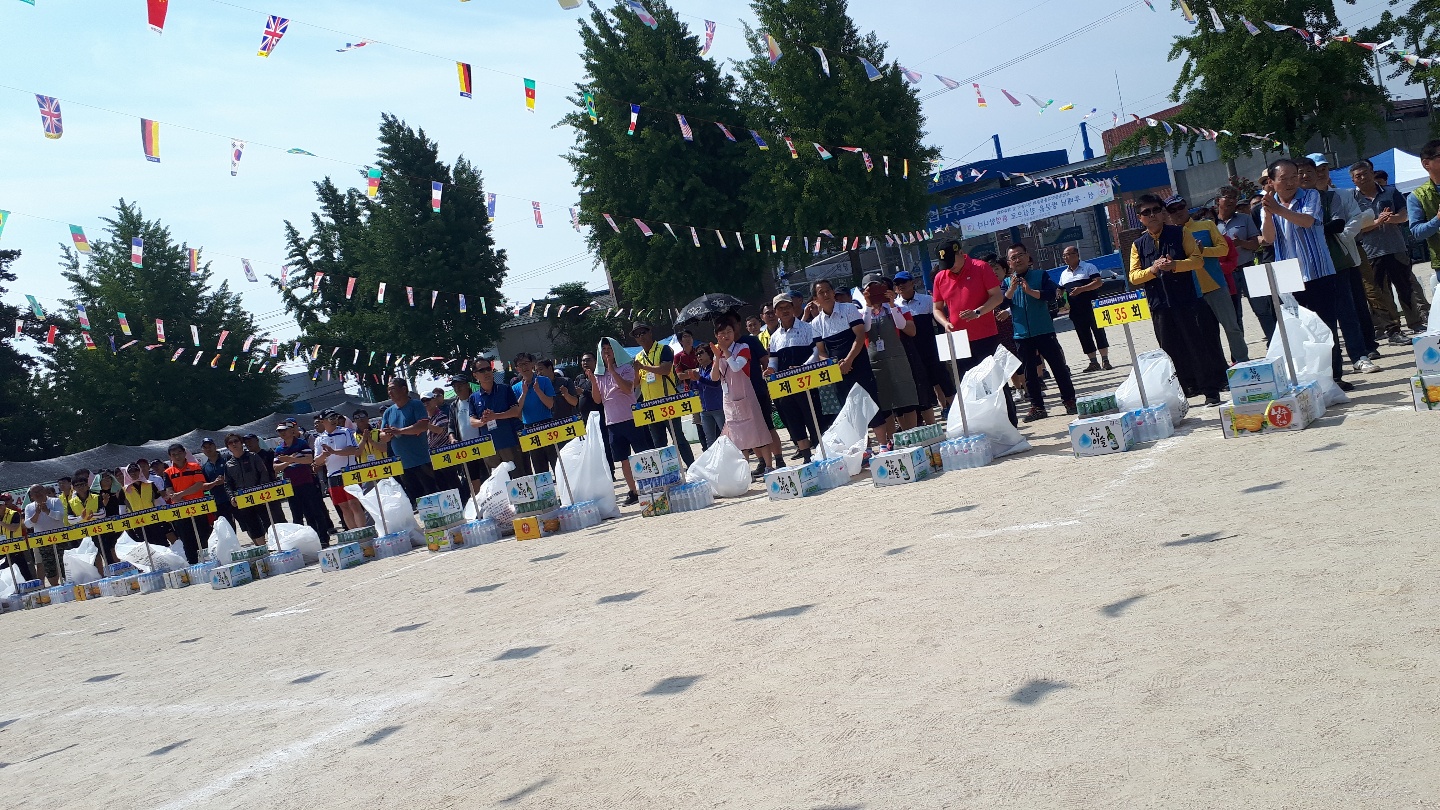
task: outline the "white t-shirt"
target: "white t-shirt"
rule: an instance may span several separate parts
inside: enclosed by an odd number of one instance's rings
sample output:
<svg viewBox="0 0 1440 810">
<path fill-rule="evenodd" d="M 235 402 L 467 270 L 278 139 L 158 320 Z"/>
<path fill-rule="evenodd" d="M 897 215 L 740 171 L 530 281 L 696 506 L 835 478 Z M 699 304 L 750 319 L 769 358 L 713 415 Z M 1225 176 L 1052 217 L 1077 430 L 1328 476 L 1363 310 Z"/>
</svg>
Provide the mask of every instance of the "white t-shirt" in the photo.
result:
<svg viewBox="0 0 1440 810">
<path fill-rule="evenodd" d="M 824 339 L 852 329 L 854 325 L 861 324 L 868 324 L 859 307 L 852 303 L 836 302 L 833 311 L 828 316 L 823 310 L 819 311 L 811 322 L 815 336 Z"/>
<path fill-rule="evenodd" d="M 1088 278 L 1101 276 L 1101 271 L 1089 262 L 1081 261 L 1073 271 L 1067 266 L 1062 272 L 1058 285 L 1063 288 L 1070 284 L 1083 281 Z"/>
<path fill-rule="evenodd" d="M 351 429 L 341 428 L 334 432 L 318 434 L 315 438 L 315 453 L 323 453 L 326 449 L 335 450 L 342 450 L 358 446 Z M 325 461 L 328 475 L 337 474 L 356 463 L 358 457 L 343 455 L 330 455 Z"/>
<path fill-rule="evenodd" d="M 913 298 L 905 301 L 897 300 L 897 306 L 903 311 L 914 317 L 918 317 L 922 315 L 933 315 L 933 297 L 923 293 L 917 293 Z"/>
<path fill-rule="evenodd" d="M 470 424 L 470 404 L 468 399 L 457 399 L 455 403 L 456 413 L 454 423 L 451 424 L 451 428 L 459 441 L 467 441 L 478 438 L 480 434 L 480 429 Z"/>
</svg>

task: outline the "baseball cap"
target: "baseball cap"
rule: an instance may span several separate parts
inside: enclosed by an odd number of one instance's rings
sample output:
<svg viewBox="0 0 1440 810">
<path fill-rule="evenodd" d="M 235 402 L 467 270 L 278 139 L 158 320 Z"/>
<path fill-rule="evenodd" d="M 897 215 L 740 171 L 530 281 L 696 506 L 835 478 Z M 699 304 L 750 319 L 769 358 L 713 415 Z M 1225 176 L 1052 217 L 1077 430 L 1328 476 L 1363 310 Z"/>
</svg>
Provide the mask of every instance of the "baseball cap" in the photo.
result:
<svg viewBox="0 0 1440 810">
<path fill-rule="evenodd" d="M 1331 165 L 1329 161 L 1323 153 L 1316 152 L 1318 153 L 1312 153 L 1305 156 L 1315 163 L 1317 167 Z"/>
<path fill-rule="evenodd" d="M 255 439 L 259 438 L 257 434 L 253 433 L 246 433 L 241 437 L 246 440 Z"/>
<path fill-rule="evenodd" d="M 640 322 L 635 323 L 629 333 L 633 335 L 643 331 L 653 331 L 648 323 Z"/>
<path fill-rule="evenodd" d="M 207 437 L 202 440 L 201 445 L 202 447 L 206 445 L 216 445 L 216 441 L 212 438 Z"/>
<path fill-rule="evenodd" d="M 883 274 L 877 272 L 873 272 L 865 275 L 860 286 L 862 290 L 873 284 L 885 285 L 885 278 Z"/>
<path fill-rule="evenodd" d="M 460 384 L 464 384 L 469 385 L 473 383 L 473 378 L 468 375 L 455 375 L 449 378 L 449 384 L 453 385 Z"/>
<path fill-rule="evenodd" d="M 427 402 L 432 400 L 435 398 L 433 392 L 431 393 L 426 393 L 421 396 L 420 399 L 423 402 Z"/>
<path fill-rule="evenodd" d="M 1177 194 L 1171 196 L 1164 200 L 1164 205 L 1168 208 L 1178 205 L 1185 204 L 1187 200 L 1182 196 Z"/>
<path fill-rule="evenodd" d="M 938 251 L 938 266 L 942 269 L 952 269 L 961 251 L 961 247 L 958 241 L 951 240 L 941 245 Z"/>
<path fill-rule="evenodd" d="M 902 270 L 893 277 L 893 281 L 897 283 L 909 281 L 913 281 L 913 277 L 910 272 Z"/>
<path fill-rule="evenodd" d="M 788 293 L 779 293 L 772 300 L 772 306 L 778 306 L 781 302 L 794 304 L 795 300 L 794 296 Z"/>
</svg>

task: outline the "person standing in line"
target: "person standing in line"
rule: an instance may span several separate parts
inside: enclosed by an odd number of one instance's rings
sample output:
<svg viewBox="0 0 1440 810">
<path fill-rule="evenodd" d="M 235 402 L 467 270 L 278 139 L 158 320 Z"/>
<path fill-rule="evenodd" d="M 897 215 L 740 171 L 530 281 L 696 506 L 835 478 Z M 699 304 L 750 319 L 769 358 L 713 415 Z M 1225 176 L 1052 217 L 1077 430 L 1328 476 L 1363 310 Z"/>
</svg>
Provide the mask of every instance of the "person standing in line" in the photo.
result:
<svg viewBox="0 0 1440 810">
<path fill-rule="evenodd" d="M 124 503 L 123 493 L 119 490 L 113 472 L 105 471 L 100 474 L 95 494 L 97 505 L 91 516 L 95 519 L 113 519 L 121 514 Z M 106 565 L 117 560 L 114 550 L 121 532 L 107 532 L 96 537 L 97 552 L 93 564 L 97 571 L 103 573 Z"/>
<path fill-rule="evenodd" d="M 771 455 L 775 460 L 775 466 L 784 466 L 781 440 L 778 432 L 774 427 L 773 415 L 776 410 L 769 394 L 764 375 L 768 367 L 769 351 L 758 336 L 750 334 L 746 331 L 743 320 L 736 309 L 718 319 L 728 319 L 732 321 L 736 343 L 745 343 L 749 347 L 751 361 L 747 367 L 750 374 L 751 384 L 770 430 L 771 441 L 770 448 Z"/>
<path fill-rule="evenodd" d="M 491 472 L 502 463 L 509 462 L 515 467 L 513 477 L 534 474 L 529 466 L 528 456 L 519 449 L 518 432 L 522 427 L 521 418 L 522 408 L 513 388 L 497 380 L 496 362 L 481 358 L 472 368 L 472 374 L 477 383 L 470 399 L 471 425 L 489 435 L 497 453 L 483 460 Z"/>
<path fill-rule="evenodd" d="M 1077 414 L 1076 395 L 1071 376 L 1055 331 L 1048 304 L 1057 297 L 1058 288 L 1045 271 L 1031 266 L 1031 256 L 1023 242 L 1017 242 L 1007 249 L 1007 261 L 1011 274 L 1006 294 L 1010 302 L 1016 341 L 1020 350 L 1019 358 L 1026 373 L 1026 385 L 1032 407 L 1022 421 L 1031 422 L 1047 418 L 1040 374 L 1040 359 L 1049 366 L 1057 384 L 1065 413 Z"/>
<path fill-rule="evenodd" d="M 30 535 L 41 534 L 66 528 L 67 524 L 65 514 L 66 510 L 58 496 L 49 496 L 44 485 L 34 483 L 27 492 L 28 502 L 25 507 L 23 524 Z M 57 559 L 63 553 L 62 546 L 67 544 L 60 544 L 34 550 L 39 565 L 39 569 L 50 586 L 59 586 L 63 575 L 63 569 Z"/>
<path fill-rule="evenodd" d="M 673 367 L 677 380 L 679 393 L 696 393 L 698 389 L 698 362 L 695 355 L 696 343 L 692 332 L 687 328 L 676 333 L 681 350 L 675 353 Z M 703 450 L 709 447 L 701 428 L 700 413 L 691 415 L 691 424 L 695 426 Z"/>
<path fill-rule="evenodd" d="M 639 380 L 639 391 L 640 401 L 650 401 L 678 393 L 678 382 L 674 373 L 674 349 L 656 342 L 653 328 L 648 323 L 636 323 L 631 330 L 631 336 L 641 349 L 632 362 Z M 671 443 L 673 433 L 681 459 L 687 467 L 695 462 L 693 452 L 685 438 L 680 418 L 676 417 L 672 420 L 656 422 L 648 425 L 652 446 L 661 447 Z"/>
<path fill-rule="evenodd" d="M 246 433 L 243 438 L 246 447 L 248 451 L 257 455 L 268 465 L 273 466 L 275 457 L 275 453 L 272 449 L 265 447 L 258 436 L 253 433 Z"/>
<path fill-rule="evenodd" d="M 951 240 L 937 249 L 938 267 L 933 280 L 932 314 L 940 328 L 946 332 L 964 332 L 971 349 L 970 356 L 954 361 L 957 373 L 952 376 L 946 367 L 945 375 L 963 380 L 965 374 L 1004 344 L 996 311 L 1006 303 L 996 268 L 1000 257 L 994 256 L 995 265 L 984 259 L 975 259 L 964 255 L 959 242 Z M 1005 391 L 1007 414 L 1012 424 L 1019 424 L 1011 390 L 1007 387 Z M 1011 329 L 1012 323 L 1007 316 L 1005 326 Z M 1018 354 L 1018 346 L 1013 353 Z"/>
<path fill-rule="evenodd" d="M 1276 322 L 1272 299 L 1268 296 L 1250 297 L 1243 268 L 1254 263 L 1257 251 L 1261 248 L 1259 226 L 1248 213 L 1241 211 L 1237 190 L 1227 186 L 1221 190 L 1216 206 L 1216 224 L 1221 233 L 1233 242 L 1237 252 L 1236 263 L 1236 279 L 1239 295 L 1234 302 L 1237 321 L 1243 322 L 1239 298 L 1243 297 L 1249 300 L 1251 310 L 1260 323 L 1267 345 L 1273 334 Z"/>
<path fill-rule="evenodd" d="M 587 352 L 582 356 L 580 364 L 581 370 L 575 381 L 575 386 L 581 415 L 588 421 L 591 413 L 600 413 L 599 425 L 611 481 L 614 482 L 614 460 L 612 456 L 608 426 L 604 417 L 602 404 L 589 379 L 597 364 L 594 353 Z"/>
<path fill-rule="evenodd" d="M 401 463 L 403 470 L 399 482 L 412 504 L 420 498 L 438 491 L 434 472 L 430 459 L 428 438 L 430 420 L 425 405 L 411 397 L 408 382 L 401 377 L 390 380 L 387 388 L 392 404 L 386 408 L 381 417 L 381 440 L 389 446 Z"/>
<path fill-rule="evenodd" d="M 633 406 L 637 401 L 636 367 L 620 359 L 629 355 L 615 338 L 604 337 L 597 346 L 599 361 L 594 368 L 585 368 L 592 389 L 602 404 L 611 447 L 611 458 L 619 463 L 628 486 L 628 494 L 623 505 L 633 505 L 638 503 L 637 485 L 628 460 L 632 453 L 654 449 L 650 432 L 634 423 Z"/>
<path fill-rule="evenodd" d="M 171 492 L 168 501 L 171 506 L 203 499 L 213 487 L 209 485 L 202 466 L 192 458 L 182 445 L 175 443 L 166 448 L 171 464 L 163 470 Z M 199 562 L 202 540 L 208 540 L 208 535 L 203 539 L 197 531 L 199 520 L 182 519 L 169 524 L 170 528 L 182 542 L 188 562 L 193 565 Z"/>
<path fill-rule="evenodd" d="M 1104 282 L 1100 270 L 1090 263 L 1081 261 L 1078 247 L 1072 245 L 1063 249 L 1062 256 L 1065 266 L 1058 283 L 1066 293 L 1069 304 L 1069 315 L 1082 349 L 1090 361 L 1080 373 L 1089 373 L 1113 368 L 1108 358 L 1109 343 L 1105 331 L 1097 326 L 1094 319 L 1093 303 Z"/>
<path fill-rule="evenodd" d="M 1317 153 L 1296 159 L 1301 187 L 1313 189 L 1320 194 L 1322 206 L 1322 221 L 1328 250 L 1337 272 L 1349 287 L 1359 323 L 1361 335 L 1366 341 L 1363 351 L 1371 361 L 1380 357 L 1375 327 L 1366 295 L 1360 262 L 1363 253 L 1355 241 L 1370 214 L 1362 212 L 1353 193 L 1341 193 L 1331 188 L 1328 166 L 1323 155 Z"/>
<path fill-rule="evenodd" d="M 700 427 L 705 450 L 721 436 L 724 425 L 723 396 L 719 381 L 712 377 L 711 372 L 714 362 L 714 350 L 707 344 L 697 344 L 695 354 L 699 366 L 696 371 L 698 395 L 701 401 Z"/>
<path fill-rule="evenodd" d="M 155 507 L 159 498 L 159 491 L 148 474 L 142 473 L 139 460 L 128 465 L 125 471 L 124 497 L 126 501 L 127 513 L 139 512 Z M 163 544 L 164 533 L 158 523 L 140 527 L 131 537 L 138 542 L 147 542 L 157 544 Z"/>
<path fill-rule="evenodd" d="M 1143 286 L 1152 314 L 1152 321 L 1158 344 L 1173 361 L 1180 384 L 1187 398 L 1203 394 L 1207 408 L 1221 405 L 1220 391 L 1228 387 L 1224 354 L 1220 344 L 1218 324 L 1211 308 L 1197 296 L 1194 283 L 1187 274 L 1203 269 L 1203 257 L 1194 238 L 1169 222 L 1163 201 L 1155 194 L 1144 194 L 1137 199 L 1136 210 L 1145 231 L 1132 243 L 1127 276 L 1132 285 Z"/>
<path fill-rule="evenodd" d="M 10 493 L 0 493 L 0 542 L 13 542 L 21 539 L 25 536 L 24 515 L 23 508 L 16 505 Z M 6 565 L 19 570 L 19 580 L 28 581 L 35 578 L 33 572 L 28 551 L 10 553 L 5 555 Z M 104 571 L 100 564 L 96 564 L 97 570 Z"/>
<path fill-rule="evenodd" d="M 745 326 L 748 334 L 756 337 L 760 342 L 763 348 L 768 350 L 769 342 L 771 336 L 761 315 L 750 315 L 745 320 Z"/>
<path fill-rule="evenodd" d="M 555 390 L 548 379 L 535 373 L 536 364 L 533 355 L 523 352 L 516 355 L 514 365 L 519 378 L 511 387 L 521 408 L 521 421 L 525 427 L 552 419 L 555 399 Z M 558 458 L 558 448 L 554 445 L 532 450 L 522 450 L 527 458 L 527 466 L 536 474 L 552 470 Z"/>
<path fill-rule="evenodd" d="M 1176 194 L 1166 200 L 1167 212 L 1171 224 L 1179 227 L 1194 239 L 1201 250 L 1204 266 L 1190 275 L 1198 294 L 1211 309 L 1227 340 L 1232 364 L 1249 361 L 1248 349 L 1241 326 L 1237 318 L 1220 262 L 1229 252 L 1229 248 L 1213 221 L 1192 219 L 1186 200 Z"/>
<path fill-rule="evenodd" d="M 390 457 L 391 453 L 387 445 L 382 441 L 380 430 L 374 426 L 366 410 L 362 408 L 356 408 L 352 414 L 352 430 L 360 452 L 356 457 L 356 463 L 368 463 Z"/>
<path fill-rule="evenodd" d="M 345 426 L 344 417 L 336 411 L 328 410 L 321 413 L 322 432 L 316 439 L 315 450 L 317 454 L 312 464 L 316 468 L 323 466 L 331 500 L 339 514 L 346 529 L 353 530 L 370 524 L 369 517 L 359 500 L 346 491 L 342 476 L 344 470 L 352 465 L 361 452 L 353 432 Z"/>
<path fill-rule="evenodd" d="M 1356 373 L 1372 373 L 1379 370 L 1365 355 L 1367 344 L 1361 332 L 1349 286 L 1337 275 L 1326 244 L 1323 225 L 1323 208 L 1318 191 L 1300 188 L 1298 167 L 1293 160 L 1282 158 L 1271 164 L 1273 190 L 1263 199 L 1262 240 L 1274 246 L 1276 260 L 1298 259 L 1305 288 L 1294 294 L 1296 301 L 1319 316 L 1332 331 L 1335 341 L 1332 356 L 1332 373 L 1337 385 L 1344 390 L 1353 390 L 1353 385 L 1343 380 L 1345 365 L 1341 357 L 1340 342 L 1342 333 Z"/>
<path fill-rule="evenodd" d="M 817 339 L 809 323 L 797 319 L 793 296 L 782 292 L 773 299 L 772 310 L 778 317 L 777 325 L 770 335 L 767 377 L 807 364 L 818 358 Z M 811 461 L 813 449 L 820 443 L 818 427 L 812 418 L 811 402 L 818 409 L 814 391 L 809 390 L 775 400 L 775 404 L 790 437 L 799 461 L 803 464 Z"/>
<path fill-rule="evenodd" d="M 474 392 L 471 375 L 466 373 L 453 376 L 448 380 L 455 398 L 445 406 L 445 414 L 455 441 L 460 442 L 472 441 L 481 437 L 481 430 L 471 422 L 472 410 L 470 399 Z M 463 473 L 465 486 L 461 486 L 462 503 L 467 503 L 471 496 L 488 477 L 488 469 L 483 459 L 476 459 L 462 463 L 457 474 Z"/>
<path fill-rule="evenodd" d="M 1387 341 L 1393 345 L 1410 345 L 1401 329 L 1398 314 L 1387 322 L 1387 314 L 1401 311 L 1411 332 L 1417 334 L 1426 331 L 1428 312 L 1423 293 L 1417 290 L 1404 231 L 1407 227 L 1408 206 L 1403 196 L 1394 187 L 1378 184 L 1371 161 L 1362 159 L 1351 166 L 1351 176 L 1355 185 L 1354 198 L 1362 210 L 1370 212 L 1374 218 L 1360 233 L 1359 241 L 1373 269 L 1375 298 L 1372 302 L 1372 310 L 1378 310 L 1379 326 L 1387 330 Z M 1399 307 L 1394 306 L 1398 297 Z"/>
<path fill-rule="evenodd" d="M 816 312 L 811 322 L 815 335 L 821 339 L 821 359 L 837 359 L 843 379 L 836 385 L 838 398 L 843 407 L 851 389 L 859 384 L 878 405 L 879 394 L 869 355 L 865 350 L 867 334 L 866 321 L 859 308 L 852 303 L 840 301 L 832 282 L 826 278 L 813 282 L 812 291 Z M 820 428 L 822 432 L 835 422 L 835 415 L 822 415 Z"/>
<path fill-rule="evenodd" d="M 282 520 L 277 508 L 272 511 L 267 504 L 241 508 L 235 500 L 239 492 L 245 489 L 271 484 L 275 481 L 274 470 L 259 455 L 250 451 L 239 434 L 231 433 L 226 436 L 224 441 L 230 456 L 225 465 L 225 478 L 238 523 L 254 545 L 266 545 L 265 535 L 271 524 Z"/>
<path fill-rule="evenodd" d="M 914 343 L 919 362 L 923 365 L 934 399 L 944 410 L 949 408 L 950 402 L 955 394 L 955 385 L 949 370 L 941 360 L 936 340 L 937 324 L 934 314 L 934 296 L 917 291 L 915 279 L 910 272 L 902 270 L 893 279 L 897 295 L 896 302 L 900 308 L 911 316 L 915 323 L 917 333 Z"/>
<path fill-rule="evenodd" d="M 314 451 L 301 435 L 297 424 L 291 420 L 277 425 L 276 431 L 283 443 L 277 450 L 272 468 L 276 475 L 291 484 L 293 494 L 288 503 L 293 522 L 306 525 L 315 531 L 322 547 L 329 547 L 334 526 L 328 516 L 312 464 L 315 458 Z"/>
<path fill-rule="evenodd" d="M 436 492 L 455 490 L 461 495 L 462 503 L 468 499 L 468 486 L 462 482 L 457 467 L 433 468 L 433 454 L 442 448 L 455 442 L 449 410 L 445 402 L 443 389 L 437 388 L 421 398 L 422 404 L 425 408 L 430 421 L 427 431 L 428 453 L 432 458 L 432 468 L 436 483 Z"/>
<path fill-rule="evenodd" d="M 755 477 L 763 477 L 767 471 L 776 469 L 774 457 L 771 452 L 771 428 L 757 398 L 749 367 L 752 361 L 750 344 L 736 340 L 739 320 L 732 315 L 719 317 L 714 321 L 715 343 L 711 374 L 721 385 L 725 422 L 722 432 L 743 451 L 754 451 L 761 460 Z"/>
<path fill-rule="evenodd" d="M 866 348 L 877 385 L 879 410 L 870 423 L 879 445 L 889 448 L 894 431 L 894 423 L 898 422 L 902 430 L 915 427 L 917 419 L 918 397 L 909 358 L 901 341 L 901 335 L 915 336 L 914 321 L 891 302 L 890 291 L 882 274 L 877 272 L 866 275 L 862 281 L 862 293 L 867 303 L 862 312 L 866 324 L 867 340 Z"/>
<path fill-rule="evenodd" d="M 1430 178 L 1410 194 L 1407 204 L 1407 217 L 1413 239 L 1427 243 L 1432 269 L 1440 280 L 1440 188 L 1440 140 L 1431 140 L 1422 147 L 1420 154 L 1422 165 Z"/>
<path fill-rule="evenodd" d="M 226 486 L 225 473 L 226 456 L 220 453 L 214 440 L 207 437 L 201 441 L 202 459 L 200 463 L 208 484 L 212 484 L 210 491 L 216 502 L 216 511 L 204 519 L 206 524 L 201 529 L 208 545 L 208 538 L 213 532 L 215 522 L 221 519 L 227 519 L 233 522 L 235 516 L 230 494 Z"/>
<path fill-rule="evenodd" d="M 549 381 L 555 393 L 551 410 L 553 418 L 568 418 L 576 414 L 579 401 L 575 393 L 573 383 L 563 375 L 556 372 L 554 360 L 550 359 L 544 359 L 537 362 L 537 375 Z"/>
</svg>

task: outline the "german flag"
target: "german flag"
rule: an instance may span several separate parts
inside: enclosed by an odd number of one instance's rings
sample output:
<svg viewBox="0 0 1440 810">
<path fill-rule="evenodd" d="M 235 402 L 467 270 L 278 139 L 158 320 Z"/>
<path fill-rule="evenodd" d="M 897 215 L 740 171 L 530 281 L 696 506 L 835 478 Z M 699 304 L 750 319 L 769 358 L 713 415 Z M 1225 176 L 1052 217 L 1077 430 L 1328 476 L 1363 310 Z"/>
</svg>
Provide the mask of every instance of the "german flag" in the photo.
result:
<svg viewBox="0 0 1440 810">
<path fill-rule="evenodd" d="M 159 138 L 159 122 L 147 119 L 141 119 L 142 142 L 146 159 L 151 162 L 160 162 L 159 153 L 160 149 Z"/>
<path fill-rule="evenodd" d="M 460 95 L 465 98 L 472 98 L 472 72 L 470 64 L 462 62 L 457 62 L 457 67 L 460 91 Z"/>
</svg>

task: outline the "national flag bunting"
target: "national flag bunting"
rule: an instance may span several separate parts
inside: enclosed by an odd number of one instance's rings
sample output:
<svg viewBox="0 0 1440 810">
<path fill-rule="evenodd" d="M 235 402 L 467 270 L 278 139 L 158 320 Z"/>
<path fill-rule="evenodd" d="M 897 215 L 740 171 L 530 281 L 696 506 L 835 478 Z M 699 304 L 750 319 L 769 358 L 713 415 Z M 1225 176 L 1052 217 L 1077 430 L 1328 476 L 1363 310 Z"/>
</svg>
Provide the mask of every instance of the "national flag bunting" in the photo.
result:
<svg viewBox="0 0 1440 810">
<path fill-rule="evenodd" d="M 768 33 L 765 35 L 768 61 L 772 66 L 776 64 L 783 54 L 777 42 L 772 35 Z"/>
<path fill-rule="evenodd" d="M 349 277 L 348 279 L 345 296 L 347 300 L 351 299 L 357 281 L 357 277 Z"/>
<path fill-rule="evenodd" d="M 1021 102 L 1012 95 L 1005 89 L 1001 88 L 1002 94 L 1011 102 L 1013 106 L 1021 106 Z"/>
<path fill-rule="evenodd" d="M 761 137 L 758 132 L 752 129 L 750 132 L 759 149 L 766 152 L 769 148 L 765 141 Z"/>
<path fill-rule="evenodd" d="M 937 74 L 934 77 L 941 82 L 945 86 L 947 90 L 952 90 L 957 88 L 960 86 L 960 82 L 948 78 Z"/>
<path fill-rule="evenodd" d="M 138 268 L 143 267 L 143 239 L 139 237 L 134 237 L 131 241 L 132 246 L 131 255 L 131 262 L 133 267 Z"/>
<path fill-rule="evenodd" d="M 570 207 L 569 212 L 572 225 L 575 231 L 580 232 L 580 222 L 578 213 L 578 209 L 574 207 Z"/>
<path fill-rule="evenodd" d="M 831 76 L 828 59 L 823 49 L 818 46 L 812 46 L 820 61 L 823 74 L 828 78 Z"/>
<path fill-rule="evenodd" d="M 257 56 L 268 58 L 288 29 L 289 19 L 271 15 L 267 19 L 260 47 Z"/>
<path fill-rule="evenodd" d="M 243 273 L 249 282 L 259 282 L 248 259 L 241 258 Z"/>
<path fill-rule="evenodd" d="M 190 278 L 195 279 L 199 277 L 198 262 L 198 249 L 187 249 L 187 260 Z"/>
<path fill-rule="evenodd" d="M 367 197 L 372 199 L 377 197 L 382 175 L 382 170 L 378 168 L 371 168 L 367 170 Z"/>
<path fill-rule="evenodd" d="M 81 304 L 77 304 L 76 307 L 78 321 L 82 329 L 89 330 L 91 326 L 85 307 Z"/>
<path fill-rule="evenodd" d="M 243 140 L 232 140 L 231 149 L 232 150 L 230 172 L 232 177 L 237 176 L 238 172 L 238 166 L 242 157 L 245 144 Z"/>
<path fill-rule="evenodd" d="M 642 233 L 646 237 L 653 237 L 653 232 L 643 221 L 638 218 L 632 218 Z"/>
<path fill-rule="evenodd" d="M 142 144 L 147 161 L 160 163 L 159 148 L 159 122 L 141 118 Z"/>
<path fill-rule="evenodd" d="M 489 222 L 494 222 L 496 214 L 497 200 L 497 195 L 494 193 L 487 193 L 486 197 L 487 201 L 487 215 Z"/>
<path fill-rule="evenodd" d="M 627 5 L 631 10 L 641 21 L 644 24 L 653 30 L 657 28 L 658 22 L 646 8 L 640 0 L 626 0 Z"/>
<path fill-rule="evenodd" d="M 191 325 L 190 329 L 192 336 L 192 340 L 195 346 L 199 348 L 200 344 L 198 332 L 198 327 L 195 325 Z"/>
<path fill-rule="evenodd" d="M 583 96 L 586 112 L 593 124 L 598 123 L 598 117 L 594 103 L 594 92 L 584 91 Z"/>
<path fill-rule="evenodd" d="M 728 141 L 732 142 L 736 142 L 736 140 L 732 133 L 725 124 L 716 122 L 717 127 L 720 129 Z"/>
<path fill-rule="evenodd" d="M 857 57 L 864 69 L 869 80 L 873 82 L 882 78 L 882 74 L 870 61 L 863 57 Z"/>
<path fill-rule="evenodd" d="M 703 46 L 699 53 L 703 56 L 707 55 L 712 45 L 716 29 L 716 24 L 714 21 L 704 20 L 705 37 L 705 41 Z"/>
<path fill-rule="evenodd" d="M 791 138 L 787 136 L 781 136 L 783 137 L 792 158 L 793 159 L 798 159 L 798 152 Z"/>
<path fill-rule="evenodd" d="M 684 140 L 688 142 L 693 142 L 693 132 L 684 115 L 676 113 L 676 117 Z"/>
<path fill-rule="evenodd" d="M 126 336 L 130 336 L 132 334 L 125 312 L 117 312 L 117 318 L 123 334 Z"/>
<path fill-rule="evenodd" d="M 431 185 L 432 191 L 432 213 L 440 213 L 442 197 L 444 187 L 442 182 L 438 181 L 432 181 Z"/>
<path fill-rule="evenodd" d="M 988 106 L 978 83 L 971 83 L 976 92 L 977 96 L 977 103 L 979 108 L 987 108 Z"/>
<path fill-rule="evenodd" d="M 147 0 L 148 23 L 151 30 L 159 34 L 163 33 L 168 6 L 168 0 Z"/>
<path fill-rule="evenodd" d="M 526 78 L 523 78 L 525 102 L 527 108 L 530 112 L 534 112 L 536 108 L 536 97 L 537 85 L 535 80 Z"/>
<path fill-rule="evenodd" d="M 823 160 L 828 160 L 832 158 L 832 154 L 821 145 L 817 143 L 813 143 L 818 152 Z"/>
<path fill-rule="evenodd" d="M 459 95 L 464 98 L 472 98 L 472 69 L 470 64 L 456 61 L 459 85 Z"/>
<path fill-rule="evenodd" d="M 638 123 L 638 116 L 640 112 L 640 105 L 631 103 L 630 106 L 630 120 L 627 135 L 634 136 Z"/>
<path fill-rule="evenodd" d="M 69 228 L 76 251 L 83 254 L 88 254 L 92 250 L 81 226 L 74 225 L 70 225 Z"/>
<path fill-rule="evenodd" d="M 603 218 L 605 219 L 615 233 L 620 233 L 618 226 L 611 215 L 607 213 L 602 213 Z"/>
<path fill-rule="evenodd" d="M 59 101 L 55 98 L 36 94 L 36 97 L 42 119 L 45 137 L 49 139 L 60 139 L 63 134 L 63 122 Z"/>
<path fill-rule="evenodd" d="M 537 201 L 532 201 L 532 209 L 534 221 L 537 228 L 543 228 L 543 222 L 540 203 Z"/>
<path fill-rule="evenodd" d="M 162 344 L 165 343 L 165 338 L 164 323 L 162 319 L 156 319 L 155 323 L 156 327 L 157 341 Z"/>
</svg>

